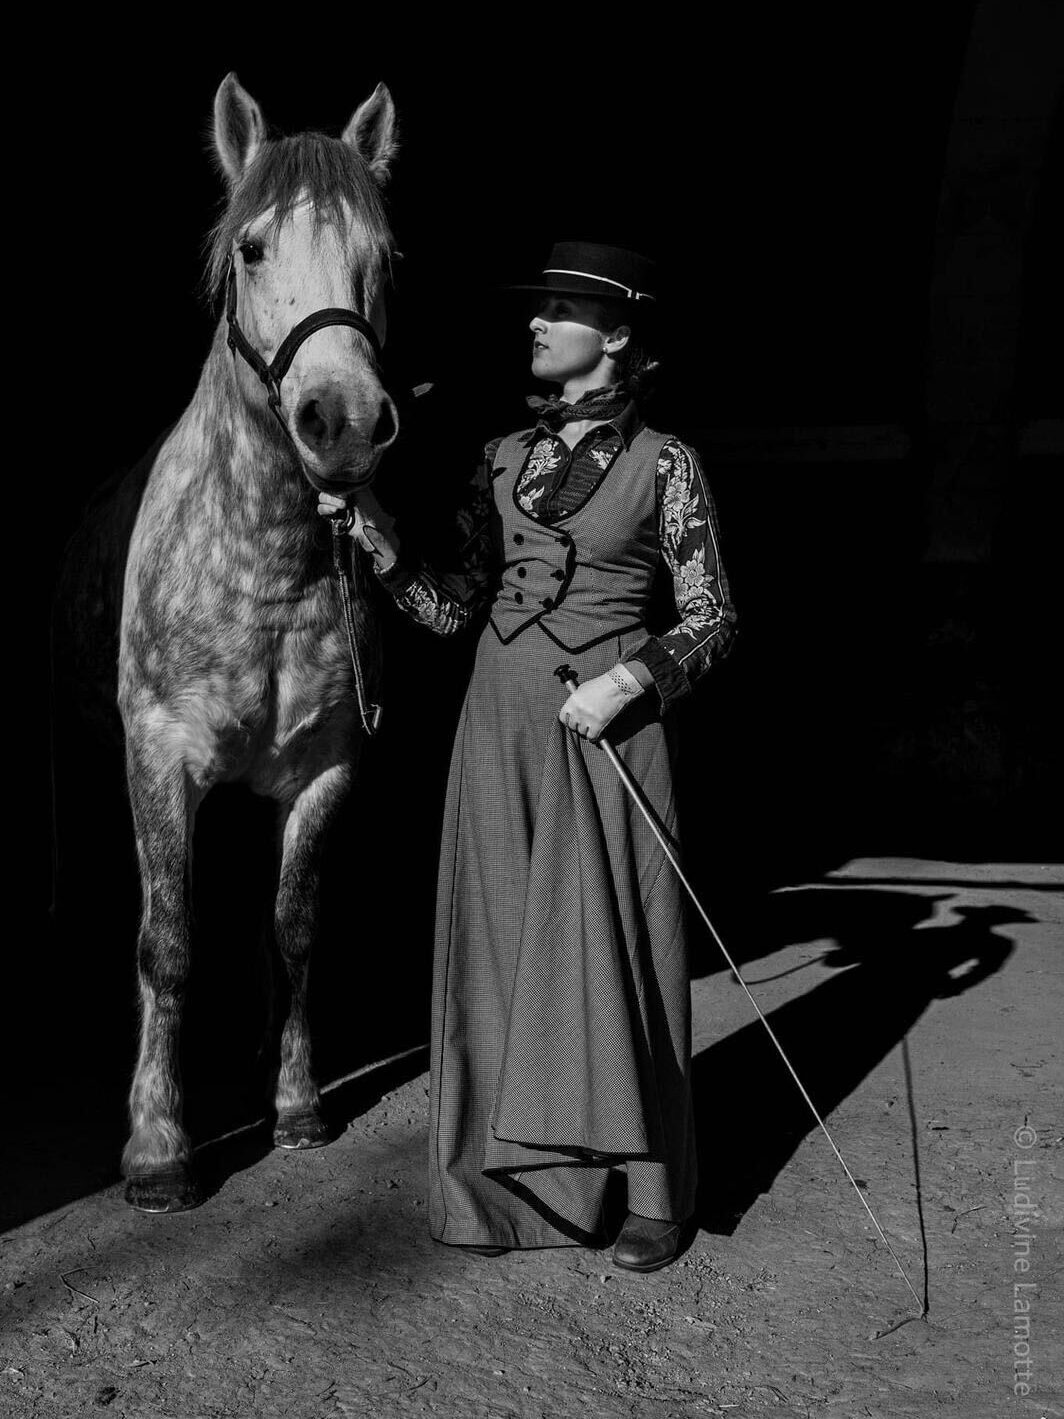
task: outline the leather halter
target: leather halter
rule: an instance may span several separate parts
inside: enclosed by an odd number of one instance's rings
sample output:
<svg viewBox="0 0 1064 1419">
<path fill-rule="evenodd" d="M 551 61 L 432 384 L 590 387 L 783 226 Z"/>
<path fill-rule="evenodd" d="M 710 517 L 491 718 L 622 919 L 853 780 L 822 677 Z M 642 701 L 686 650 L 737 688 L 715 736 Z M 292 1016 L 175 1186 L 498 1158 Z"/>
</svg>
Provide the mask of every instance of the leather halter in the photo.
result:
<svg viewBox="0 0 1064 1419">
<path fill-rule="evenodd" d="M 345 308 L 324 308 L 312 313 L 294 326 L 278 348 L 272 361 L 268 363 L 249 341 L 240 327 L 236 313 L 237 291 L 233 258 L 230 254 L 226 282 L 225 314 L 228 327 L 227 343 L 230 350 L 239 354 L 257 375 L 266 388 L 269 406 L 288 433 L 288 427 L 280 413 L 281 383 L 302 343 L 319 330 L 332 325 L 342 325 L 352 327 L 368 341 L 376 364 L 380 363 L 382 353 L 379 338 L 369 321 L 356 311 Z"/>
<path fill-rule="evenodd" d="M 382 351 L 379 338 L 369 321 L 355 310 L 341 308 L 324 308 L 313 313 L 293 327 L 268 363 L 249 341 L 240 327 L 236 312 L 237 294 L 234 261 L 230 253 L 226 281 L 225 313 L 228 329 L 227 343 L 230 350 L 244 359 L 266 388 L 268 405 L 298 454 L 299 450 L 281 410 L 281 384 L 300 346 L 317 331 L 330 325 L 346 325 L 358 331 L 369 343 L 376 365 L 380 364 Z M 381 703 L 368 701 L 351 600 L 349 558 L 344 556 L 342 520 L 334 516 L 331 523 L 333 560 L 338 579 L 361 722 L 367 737 L 372 737 L 379 725 L 382 709 Z"/>
</svg>

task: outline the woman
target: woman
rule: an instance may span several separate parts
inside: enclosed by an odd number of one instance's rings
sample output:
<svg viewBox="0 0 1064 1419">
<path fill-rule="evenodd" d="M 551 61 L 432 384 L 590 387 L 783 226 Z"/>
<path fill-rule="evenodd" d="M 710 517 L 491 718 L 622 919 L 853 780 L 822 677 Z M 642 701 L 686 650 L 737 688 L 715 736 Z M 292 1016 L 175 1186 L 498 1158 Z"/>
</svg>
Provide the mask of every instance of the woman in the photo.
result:
<svg viewBox="0 0 1064 1419">
<path fill-rule="evenodd" d="M 532 374 L 561 388 L 561 398 L 530 400 L 540 414 L 535 428 L 490 442 L 459 515 L 459 563 L 445 574 L 410 557 L 372 492 L 360 493 L 348 524 L 399 607 L 441 635 L 461 629 L 491 600 L 452 754 L 439 870 L 431 1053 L 430 1228 L 435 1239 L 492 1256 L 512 1248 L 597 1243 L 603 1237 L 605 1184 L 613 1167 L 626 1173 L 629 1215 L 613 1249 L 618 1267 L 653 1271 L 673 1260 L 695 1203 L 696 1163 L 690 1091 L 690 1002 L 679 884 L 597 741 L 605 729 L 670 833 L 675 834 L 669 709 L 729 647 L 735 619 L 718 553 L 714 509 L 693 450 L 642 423 L 637 394 L 653 366 L 642 347 L 653 299 L 651 264 L 632 252 L 588 243 L 557 244 L 538 286 L 539 310 L 532 322 Z M 663 560 L 671 572 L 680 622 L 662 637 L 648 635 L 645 620 L 652 582 Z M 567 693 L 554 675 L 561 661 L 574 667 L 578 687 Z M 322 494 L 319 511 L 335 515 L 340 500 Z"/>
</svg>

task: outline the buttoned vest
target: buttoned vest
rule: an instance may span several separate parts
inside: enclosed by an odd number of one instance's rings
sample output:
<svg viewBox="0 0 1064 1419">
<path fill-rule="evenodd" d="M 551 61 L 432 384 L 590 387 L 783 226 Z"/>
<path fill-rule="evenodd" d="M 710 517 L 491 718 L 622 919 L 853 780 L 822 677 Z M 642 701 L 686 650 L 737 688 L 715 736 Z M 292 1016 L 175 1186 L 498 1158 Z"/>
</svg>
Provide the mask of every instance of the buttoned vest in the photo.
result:
<svg viewBox="0 0 1064 1419">
<path fill-rule="evenodd" d="M 495 632 L 505 644 L 535 624 L 565 650 L 576 652 L 643 623 L 660 554 L 656 484 L 658 458 L 669 437 L 644 427 L 620 453 L 582 505 L 551 523 L 540 522 L 518 504 L 519 481 L 536 442 L 520 432 L 501 439 L 493 464 L 493 492 L 503 540 L 503 572 L 490 617 Z"/>
</svg>

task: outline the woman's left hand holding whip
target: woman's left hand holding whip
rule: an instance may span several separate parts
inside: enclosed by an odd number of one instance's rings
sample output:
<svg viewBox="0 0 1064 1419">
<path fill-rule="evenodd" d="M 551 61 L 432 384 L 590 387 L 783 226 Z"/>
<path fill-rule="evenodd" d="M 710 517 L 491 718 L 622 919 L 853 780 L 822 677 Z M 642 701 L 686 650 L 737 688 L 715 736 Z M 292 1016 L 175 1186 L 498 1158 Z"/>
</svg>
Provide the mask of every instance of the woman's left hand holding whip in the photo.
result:
<svg viewBox="0 0 1064 1419">
<path fill-rule="evenodd" d="M 627 705 L 644 692 L 644 687 L 627 666 L 619 662 L 604 674 L 593 678 L 575 687 L 559 711 L 558 719 L 571 730 L 592 742 L 596 742 L 610 722 Z"/>
</svg>

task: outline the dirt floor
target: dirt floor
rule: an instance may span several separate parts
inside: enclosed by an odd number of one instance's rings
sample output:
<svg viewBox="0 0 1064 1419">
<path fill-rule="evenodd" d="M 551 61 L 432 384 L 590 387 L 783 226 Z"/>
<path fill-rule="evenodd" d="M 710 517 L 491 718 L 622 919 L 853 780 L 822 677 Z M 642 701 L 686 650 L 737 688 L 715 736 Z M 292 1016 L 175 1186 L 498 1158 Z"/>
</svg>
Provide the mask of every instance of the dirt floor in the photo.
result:
<svg viewBox="0 0 1064 1419">
<path fill-rule="evenodd" d="M 824 1106 L 835 1138 L 930 1313 L 899 1326 L 917 1308 L 821 1132 L 808 1119 L 740 989 L 710 961 L 694 983 L 696 1082 L 702 1149 L 703 1198 L 697 1235 L 675 1265 L 647 1278 L 616 1271 L 608 1252 L 569 1247 L 480 1259 L 433 1244 L 425 1227 L 427 1081 L 421 1049 L 332 1087 L 328 1099 L 341 1131 L 332 1146 L 302 1154 L 271 1151 L 253 1128 L 204 1144 L 197 1153 L 211 1195 L 197 1211 L 155 1218 L 128 1211 L 114 1182 L 25 1222 L 3 1236 L 0 1413 L 27 1419 L 109 1414 L 170 1419 L 438 1415 L 453 1419 L 611 1419 L 618 1416 L 961 1416 L 966 1419 L 1064 1415 L 1062 1255 L 1064 1105 L 1059 1056 L 1064 1000 L 1062 869 L 1032 865 L 857 859 L 813 883 L 773 892 L 756 926 L 761 946 L 744 952 L 744 974 Z"/>
</svg>

